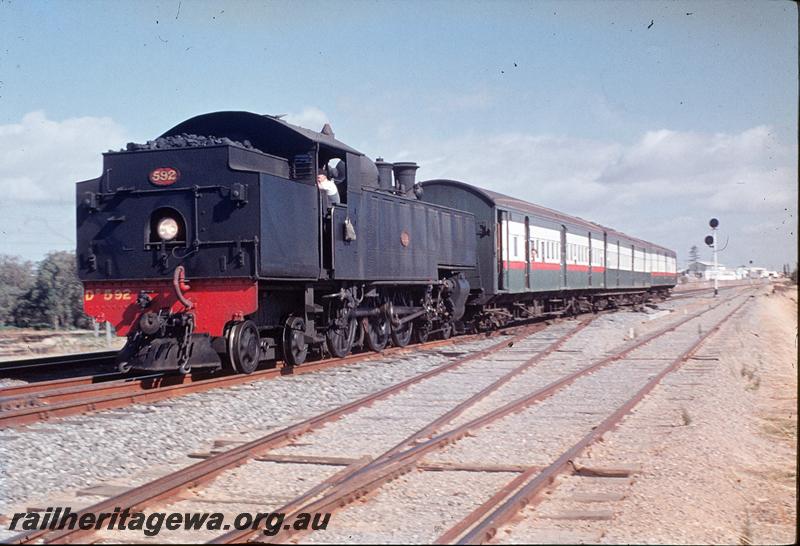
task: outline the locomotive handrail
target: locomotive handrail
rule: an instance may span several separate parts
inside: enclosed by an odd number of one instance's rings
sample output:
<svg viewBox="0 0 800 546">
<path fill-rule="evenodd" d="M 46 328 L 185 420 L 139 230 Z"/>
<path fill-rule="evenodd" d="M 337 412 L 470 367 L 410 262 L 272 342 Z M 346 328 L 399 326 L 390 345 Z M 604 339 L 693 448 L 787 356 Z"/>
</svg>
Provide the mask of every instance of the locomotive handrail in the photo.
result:
<svg viewBox="0 0 800 546">
<path fill-rule="evenodd" d="M 257 242 L 257 237 L 253 239 L 222 240 L 215 240 L 197 241 L 197 245 L 211 245 L 232 244 L 236 244 L 237 242 L 244 243 L 252 244 Z M 161 242 L 148 242 L 144 244 L 149 248 L 161 246 Z"/>
<path fill-rule="evenodd" d="M 125 187 L 117 188 L 116 191 L 102 192 L 95 194 L 99 197 L 112 197 L 117 196 L 120 194 L 143 194 L 162 193 L 188 191 L 206 191 L 226 189 L 231 189 L 227 186 L 221 185 L 210 185 L 208 186 L 171 187 L 167 188 L 141 189 Z"/>
</svg>

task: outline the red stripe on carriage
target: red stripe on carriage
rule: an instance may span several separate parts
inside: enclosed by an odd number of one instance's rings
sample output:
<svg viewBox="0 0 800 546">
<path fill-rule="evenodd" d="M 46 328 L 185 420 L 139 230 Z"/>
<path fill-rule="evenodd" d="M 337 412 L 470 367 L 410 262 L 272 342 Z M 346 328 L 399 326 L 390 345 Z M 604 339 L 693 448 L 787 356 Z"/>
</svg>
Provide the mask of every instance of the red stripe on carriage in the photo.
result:
<svg viewBox="0 0 800 546">
<path fill-rule="evenodd" d="M 561 265 L 558 263 L 552 263 L 532 262 L 532 270 L 558 271 L 562 270 L 561 269 Z"/>
<path fill-rule="evenodd" d="M 561 271 L 561 263 L 531 262 L 531 271 Z M 506 270 L 515 270 L 524 271 L 527 265 L 525 261 L 503 261 Z M 567 271 L 578 272 L 589 272 L 589 266 L 585 265 L 571 264 L 567 264 Z M 606 268 L 599 266 L 592 266 L 592 273 L 603 273 Z"/>
</svg>

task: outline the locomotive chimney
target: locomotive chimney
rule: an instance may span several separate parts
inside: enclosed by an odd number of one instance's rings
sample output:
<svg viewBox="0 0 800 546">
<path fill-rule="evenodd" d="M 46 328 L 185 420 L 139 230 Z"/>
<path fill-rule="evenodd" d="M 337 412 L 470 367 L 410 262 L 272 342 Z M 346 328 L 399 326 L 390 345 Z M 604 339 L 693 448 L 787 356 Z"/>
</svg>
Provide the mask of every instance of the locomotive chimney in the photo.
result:
<svg viewBox="0 0 800 546">
<path fill-rule="evenodd" d="M 391 190 L 393 186 L 392 183 L 392 173 L 393 167 L 392 163 L 386 162 L 380 157 L 378 157 L 375 162 L 378 172 L 379 184 L 380 188 L 387 190 Z"/>
<path fill-rule="evenodd" d="M 397 162 L 393 167 L 394 175 L 397 187 L 396 189 L 402 194 L 412 188 L 415 182 L 415 174 L 417 169 L 419 168 L 417 164 L 413 162 Z"/>
</svg>

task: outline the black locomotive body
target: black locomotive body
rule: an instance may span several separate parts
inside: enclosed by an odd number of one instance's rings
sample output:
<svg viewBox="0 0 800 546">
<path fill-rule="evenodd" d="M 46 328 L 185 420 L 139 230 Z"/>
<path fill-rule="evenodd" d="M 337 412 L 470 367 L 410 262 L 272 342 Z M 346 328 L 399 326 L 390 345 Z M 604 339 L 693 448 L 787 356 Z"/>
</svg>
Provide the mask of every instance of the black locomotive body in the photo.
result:
<svg viewBox="0 0 800 546">
<path fill-rule="evenodd" d="M 227 364 L 237 371 L 251 372 L 260 361 L 282 356 L 290 364 L 302 363 L 311 349 L 342 357 L 359 344 L 380 351 L 391 339 L 396 346 L 408 344 L 415 329 L 421 340 L 436 331 L 448 336 L 464 313 L 469 287 L 462 273 L 475 268 L 475 221 L 471 213 L 419 201 L 413 196 L 415 164 L 377 164 L 328 134 L 306 130 L 273 117 L 241 112 L 222 112 L 198 116 L 178 125 L 151 143 L 105 154 L 103 176 L 77 184 L 78 267 L 85 288 L 84 309 L 97 319 L 110 321 L 129 340 L 119 359 L 121 369 L 180 369 Z M 316 185 L 317 170 L 324 169 L 338 187 L 341 203 L 332 205 Z"/>
</svg>

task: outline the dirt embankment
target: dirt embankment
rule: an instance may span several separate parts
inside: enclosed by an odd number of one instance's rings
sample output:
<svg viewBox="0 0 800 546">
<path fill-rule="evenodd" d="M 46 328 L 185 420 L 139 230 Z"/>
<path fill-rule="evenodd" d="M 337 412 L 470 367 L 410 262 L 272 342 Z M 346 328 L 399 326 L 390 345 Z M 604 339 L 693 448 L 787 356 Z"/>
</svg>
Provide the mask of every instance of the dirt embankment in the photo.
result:
<svg viewBox="0 0 800 546">
<path fill-rule="evenodd" d="M 82 330 L 64 331 L 8 328 L 0 331 L 0 361 L 7 360 L 13 360 L 43 356 L 77 353 L 102 350 L 119 349 L 124 343 L 124 338 L 111 337 L 111 346 L 107 342 L 104 331 L 100 331 L 96 337 L 93 331 Z"/>
</svg>

